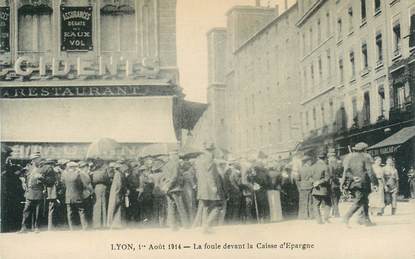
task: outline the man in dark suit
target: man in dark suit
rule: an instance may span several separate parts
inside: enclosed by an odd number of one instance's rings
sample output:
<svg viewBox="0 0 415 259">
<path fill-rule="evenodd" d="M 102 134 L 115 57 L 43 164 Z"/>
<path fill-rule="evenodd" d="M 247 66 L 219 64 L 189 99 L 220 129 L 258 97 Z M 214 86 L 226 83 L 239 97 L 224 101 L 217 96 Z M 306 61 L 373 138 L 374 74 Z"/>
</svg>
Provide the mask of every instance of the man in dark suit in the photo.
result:
<svg viewBox="0 0 415 259">
<path fill-rule="evenodd" d="M 335 217 L 340 217 L 339 206 L 338 206 L 341 194 L 340 186 L 340 182 L 339 177 L 340 179 L 341 175 L 339 175 L 339 171 L 341 171 L 334 149 L 329 149 L 328 158 L 328 163 L 330 175 L 330 185 L 331 189 L 330 194 L 332 205 L 332 215 Z"/>
<path fill-rule="evenodd" d="M 367 226 L 375 225 L 370 221 L 368 210 L 369 210 L 368 197 L 371 191 L 371 184 L 373 184 L 377 189 L 378 183 L 376 175 L 373 173 L 372 168 L 371 160 L 369 156 L 365 151 L 367 144 L 363 142 L 360 142 L 352 149 L 355 151 L 347 155 L 344 160 L 344 167 L 341 186 L 351 191 L 355 198 L 353 204 L 345 215 L 344 222 L 349 228 L 349 221 L 353 214 L 363 206 L 363 223 Z"/>
<path fill-rule="evenodd" d="M 41 203 L 43 199 L 43 193 L 44 187 L 43 182 L 44 178 L 41 172 L 40 168 L 40 164 L 42 160 L 40 153 L 35 153 L 30 156 L 31 162 L 27 167 L 26 181 L 25 188 L 25 196 L 26 200 L 24 209 L 23 210 L 23 214 L 21 228 L 20 233 L 23 233 L 27 231 L 27 225 L 32 218 L 32 227 L 37 234 L 39 231 L 38 225 L 39 221 L 39 216 Z"/>
<path fill-rule="evenodd" d="M 324 151 L 320 151 L 318 154 L 318 158 L 316 162 L 312 167 L 312 174 L 313 188 L 312 192 L 313 198 L 313 202 L 315 210 L 315 217 L 318 224 L 330 223 L 329 218 L 328 220 L 331 207 L 330 190 L 330 176 L 329 169 L 324 159 L 325 159 L 326 155 Z M 324 212 L 324 221 L 323 221 L 320 208 L 323 205 Z"/>
<path fill-rule="evenodd" d="M 78 163 L 74 162 L 70 162 L 66 164 L 66 168 L 62 174 L 62 181 L 65 186 L 66 190 L 65 195 L 65 201 L 67 208 L 67 217 L 68 223 L 70 230 L 73 230 L 73 221 L 74 213 L 77 213 L 79 216 L 83 231 L 87 228 L 87 222 L 83 197 L 84 188 L 84 184 L 81 177 L 78 166 Z"/>
<path fill-rule="evenodd" d="M 48 202 L 48 231 L 53 230 L 56 224 L 55 216 L 57 208 L 59 203 L 57 195 L 57 190 L 59 178 L 58 173 L 54 168 L 54 160 L 48 159 L 43 163 L 43 166 L 41 168 L 41 174 L 44 176 L 47 193 L 47 197 L 46 198 Z"/>
</svg>

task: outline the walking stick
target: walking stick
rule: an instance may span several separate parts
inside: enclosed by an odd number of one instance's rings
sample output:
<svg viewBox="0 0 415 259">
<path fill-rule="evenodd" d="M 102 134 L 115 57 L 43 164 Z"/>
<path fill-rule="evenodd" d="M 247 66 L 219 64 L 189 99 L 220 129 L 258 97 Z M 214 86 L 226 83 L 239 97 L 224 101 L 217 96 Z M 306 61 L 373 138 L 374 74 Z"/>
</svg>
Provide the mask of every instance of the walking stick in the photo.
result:
<svg viewBox="0 0 415 259">
<path fill-rule="evenodd" d="M 257 223 L 260 224 L 259 215 L 258 207 L 257 203 L 257 199 L 255 191 L 253 192 L 254 196 L 254 200 L 255 206 L 256 215 Z"/>
</svg>

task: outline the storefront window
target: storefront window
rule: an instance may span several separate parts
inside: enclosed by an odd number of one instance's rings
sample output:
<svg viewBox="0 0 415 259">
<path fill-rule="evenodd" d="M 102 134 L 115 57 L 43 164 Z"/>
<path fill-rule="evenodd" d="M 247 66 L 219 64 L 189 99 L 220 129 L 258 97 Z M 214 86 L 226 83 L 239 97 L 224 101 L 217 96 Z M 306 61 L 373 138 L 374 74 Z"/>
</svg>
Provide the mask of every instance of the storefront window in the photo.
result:
<svg viewBox="0 0 415 259">
<path fill-rule="evenodd" d="M 37 5 L 25 5 L 21 6 L 18 10 L 18 54 L 37 54 L 50 52 L 52 48 L 52 14 L 53 10 L 49 5 L 43 4 Z"/>
</svg>

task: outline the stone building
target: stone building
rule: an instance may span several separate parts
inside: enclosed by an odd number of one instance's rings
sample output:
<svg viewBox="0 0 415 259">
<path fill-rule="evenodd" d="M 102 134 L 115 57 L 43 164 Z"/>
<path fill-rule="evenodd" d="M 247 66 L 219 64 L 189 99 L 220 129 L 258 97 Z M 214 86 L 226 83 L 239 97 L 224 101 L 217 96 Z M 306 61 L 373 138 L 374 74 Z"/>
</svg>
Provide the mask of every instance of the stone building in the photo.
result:
<svg viewBox="0 0 415 259">
<path fill-rule="evenodd" d="M 181 112 L 187 109 L 179 83 L 179 75 L 176 58 L 176 0 L 0 0 L 0 94 L 1 128 L 0 141 L 13 147 L 13 159 L 26 159 L 32 152 L 40 151 L 44 157 L 76 159 L 84 158 L 87 144 L 99 138 L 112 138 L 123 144 L 122 156 L 136 158 L 142 148 L 149 144 L 159 143 L 176 145 L 180 138 L 180 130 L 185 121 L 181 116 Z"/>
<path fill-rule="evenodd" d="M 322 0 L 314 1 L 302 0 L 298 3 L 301 14 L 297 24 L 301 35 L 302 57 L 300 61 L 302 84 L 302 120 L 304 139 L 302 149 L 313 149 L 324 144 L 328 147 L 335 147 L 339 154 L 345 154 L 357 142 L 364 141 L 372 145 L 386 138 L 406 126 L 413 124 L 413 120 L 400 114 L 394 118 L 393 112 L 398 101 L 398 106 L 402 107 L 402 103 L 407 103 L 406 112 L 411 104 L 410 75 L 403 84 L 391 80 L 391 66 L 399 60 L 407 64 L 404 71 L 410 71 L 410 58 L 411 54 L 409 41 L 410 27 L 413 6 L 410 1 L 368 0 L 352 1 L 332 0 Z M 401 97 L 397 98 L 395 83 L 400 84 Z"/>
<path fill-rule="evenodd" d="M 273 155 L 287 155 L 295 149 L 301 138 L 300 121 L 300 105 L 298 96 L 299 84 L 297 73 L 297 51 L 298 47 L 296 23 L 298 19 L 296 3 L 292 5 L 279 15 L 277 5 L 275 8 L 261 7 L 258 2 L 256 6 L 236 6 L 227 11 L 227 28 L 213 28 L 207 33 L 208 47 L 208 107 L 203 116 L 194 129 L 188 143 L 196 147 L 208 142 L 212 142 L 222 149 L 236 156 L 247 156 L 261 151 Z"/>
</svg>

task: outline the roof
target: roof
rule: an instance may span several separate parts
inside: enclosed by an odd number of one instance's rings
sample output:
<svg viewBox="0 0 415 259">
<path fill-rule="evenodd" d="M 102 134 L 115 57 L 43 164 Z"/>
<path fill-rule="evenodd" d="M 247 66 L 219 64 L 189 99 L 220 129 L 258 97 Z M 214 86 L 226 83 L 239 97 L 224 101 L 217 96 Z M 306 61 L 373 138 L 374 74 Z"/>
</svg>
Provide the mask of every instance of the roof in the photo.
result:
<svg viewBox="0 0 415 259">
<path fill-rule="evenodd" d="M 406 127 L 400 130 L 394 134 L 380 142 L 368 148 L 368 150 L 376 149 L 384 147 L 391 146 L 400 145 L 406 142 L 412 138 L 415 137 L 415 126 L 410 126 L 412 127 Z"/>
</svg>

